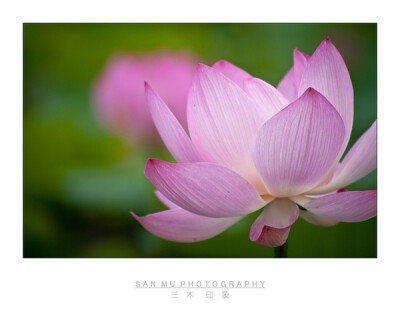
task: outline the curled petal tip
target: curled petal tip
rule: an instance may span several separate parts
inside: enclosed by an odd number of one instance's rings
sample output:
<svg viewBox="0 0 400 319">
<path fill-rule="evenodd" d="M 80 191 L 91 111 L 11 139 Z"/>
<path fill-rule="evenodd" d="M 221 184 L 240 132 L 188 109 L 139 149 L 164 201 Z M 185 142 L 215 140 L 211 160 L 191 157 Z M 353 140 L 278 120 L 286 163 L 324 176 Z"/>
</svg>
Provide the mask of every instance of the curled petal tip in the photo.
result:
<svg viewBox="0 0 400 319">
<path fill-rule="evenodd" d="M 269 86 L 271 86 L 266 82 L 265 82 L 262 80 L 258 78 L 254 77 L 249 77 L 245 79 L 244 82 L 245 86 L 246 84 L 257 83 L 265 84 Z"/>
<path fill-rule="evenodd" d="M 149 169 L 150 171 L 150 166 L 154 166 L 154 165 L 157 160 L 153 158 L 149 158 L 145 166 L 144 170 L 144 174 L 147 178 L 148 177 Z"/>
<path fill-rule="evenodd" d="M 334 47 L 334 46 L 330 38 L 328 37 L 324 39 L 319 46 L 320 47 Z"/>
<path fill-rule="evenodd" d="M 222 65 L 227 64 L 227 61 L 223 60 L 221 60 L 217 61 L 214 65 L 214 66 L 217 65 Z"/>
<path fill-rule="evenodd" d="M 208 71 L 210 67 L 202 63 L 198 63 L 197 68 L 196 67 L 194 78 L 198 78 L 197 79 L 203 75 L 201 74 L 203 74 Z"/>
<path fill-rule="evenodd" d="M 148 99 L 148 97 L 150 94 L 154 94 L 154 92 L 150 85 L 145 81 L 144 84 L 144 88 L 146 99 Z M 148 100 L 146 101 L 148 102 Z M 148 105 L 148 103 L 146 104 Z"/>
<path fill-rule="evenodd" d="M 323 94 L 322 94 L 314 88 L 312 87 L 308 87 L 303 94 L 303 95 L 307 94 L 312 96 L 314 98 L 319 98 L 319 97 L 325 100 L 330 104 L 330 103 Z"/>
<path fill-rule="evenodd" d="M 153 88 L 151 86 L 147 81 L 144 81 L 144 83 L 145 95 L 148 96 L 149 94 L 156 95 L 157 95 Z"/>
<path fill-rule="evenodd" d="M 130 213 L 132 217 L 136 219 L 137 221 L 139 218 L 135 213 L 131 211 Z"/>
<path fill-rule="evenodd" d="M 308 87 L 303 94 L 303 95 L 308 94 L 306 95 L 310 95 L 314 97 L 320 96 L 324 96 L 312 87 Z"/>
<path fill-rule="evenodd" d="M 197 71 L 201 71 L 205 70 L 209 68 L 210 67 L 202 63 L 198 63 L 196 70 Z"/>
</svg>

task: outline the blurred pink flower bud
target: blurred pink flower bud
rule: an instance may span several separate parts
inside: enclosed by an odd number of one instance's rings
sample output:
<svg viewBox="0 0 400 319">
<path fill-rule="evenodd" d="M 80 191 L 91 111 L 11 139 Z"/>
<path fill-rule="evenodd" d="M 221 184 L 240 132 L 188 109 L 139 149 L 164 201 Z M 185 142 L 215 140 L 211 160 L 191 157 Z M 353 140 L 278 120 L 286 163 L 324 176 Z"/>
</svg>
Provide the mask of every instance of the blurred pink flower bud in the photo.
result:
<svg viewBox="0 0 400 319">
<path fill-rule="evenodd" d="M 173 53 L 154 53 L 146 55 L 118 54 L 111 57 L 101 75 L 94 84 L 94 102 L 96 110 L 101 120 L 107 128 L 115 133 L 136 141 L 147 142 L 154 142 L 159 138 L 149 112 L 145 97 L 144 85 L 145 81 L 152 85 L 171 108 L 171 110 L 182 125 L 186 124 L 186 104 L 188 91 L 192 81 L 196 65 L 188 55 Z"/>
</svg>

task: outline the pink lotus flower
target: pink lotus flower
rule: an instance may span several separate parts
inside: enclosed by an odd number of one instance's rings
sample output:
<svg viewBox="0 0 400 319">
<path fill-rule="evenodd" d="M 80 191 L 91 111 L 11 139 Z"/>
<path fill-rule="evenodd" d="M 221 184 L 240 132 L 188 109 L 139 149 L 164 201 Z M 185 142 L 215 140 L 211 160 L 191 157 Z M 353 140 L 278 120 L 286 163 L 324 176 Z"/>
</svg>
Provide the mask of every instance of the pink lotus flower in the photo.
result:
<svg viewBox="0 0 400 319">
<path fill-rule="evenodd" d="M 187 109 L 190 138 L 164 102 L 150 87 L 146 87 L 147 99 L 154 122 L 165 144 L 178 163 L 174 164 L 150 158 L 145 169 L 145 175 L 157 188 L 156 194 L 169 210 L 141 217 L 132 214 L 146 229 L 155 235 L 168 240 L 180 242 L 192 242 L 204 240 L 217 235 L 249 214 L 264 207 L 262 212 L 253 224 L 250 231 L 250 240 L 268 246 L 280 246 L 286 242 L 292 224 L 300 217 L 314 224 L 328 226 L 339 222 L 356 222 L 366 220 L 376 215 L 376 191 L 337 191 L 366 175 L 376 168 L 376 122 L 358 140 L 341 162 L 339 162 L 348 144 L 353 122 L 353 89 L 349 74 L 340 54 L 327 38 L 320 45 L 311 57 L 294 50 L 294 65 L 276 89 L 264 81 L 252 77 L 244 71 L 222 60 L 211 67 L 203 65 L 198 66 L 189 94 Z"/>
<path fill-rule="evenodd" d="M 146 104 L 144 85 L 145 81 L 151 82 L 154 87 L 172 108 L 173 113 L 181 123 L 186 123 L 186 104 L 188 91 L 192 82 L 196 64 L 187 56 L 169 53 L 157 53 L 141 56 L 137 56 L 126 54 L 119 54 L 111 58 L 101 76 L 96 83 L 94 89 L 94 103 L 101 120 L 108 129 L 123 136 L 145 142 L 150 142 L 159 139 Z"/>
</svg>

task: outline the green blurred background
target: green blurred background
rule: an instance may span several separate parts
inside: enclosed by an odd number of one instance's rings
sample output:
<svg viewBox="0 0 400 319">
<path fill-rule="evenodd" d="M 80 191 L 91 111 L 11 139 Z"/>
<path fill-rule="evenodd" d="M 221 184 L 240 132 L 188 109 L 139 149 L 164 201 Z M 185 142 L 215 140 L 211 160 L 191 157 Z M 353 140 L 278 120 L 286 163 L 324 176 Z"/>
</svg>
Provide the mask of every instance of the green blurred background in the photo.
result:
<svg viewBox="0 0 400 319">
<path fill-rule="evenodd" d="M 150 52 L 161 49 L 187 51 L 198 57 L 200 61 L 210 65 L 222 58 L 241 67 L 254 76 L 276 85 L 292 65 L 292 51 L 296 47 L 310 55 L 324 38 L 329 36 L 346 61 L 353 83 L 355 95 L 355 114 L 350 146 L 376 120 L 377 76 L 377 24 L 23 24 L 24 98 L 24 188 L 23 257 L 273 257 L 273 249 L 250 242 L 248 235 L 251 224 L 258 214 L 252 214 L 230 229 L 215 238 L 200 243 L 186 244 L 169 242 L 153 236 L 140 226 L 128 213 L 132 210 L 141 215 L 164 210 L 163 205 L 155 198 L 153 185 L 142 174 L 148 156 L 173 161 L 164 149 L 134 146 L 104 129 L 93 112 L 91 93 L 93 81 L 100 73 L 108 58 L 115 52 Z M 289 238 L 289 257 L 377 257 L 377 219 L 373 219 L 359 223 L 342 223 L 330 228 L 315 226 L 300 219 L 293 225 Z M 351 190 L 376 189 L 376 171 L 347 188 Z"/>
</svg>

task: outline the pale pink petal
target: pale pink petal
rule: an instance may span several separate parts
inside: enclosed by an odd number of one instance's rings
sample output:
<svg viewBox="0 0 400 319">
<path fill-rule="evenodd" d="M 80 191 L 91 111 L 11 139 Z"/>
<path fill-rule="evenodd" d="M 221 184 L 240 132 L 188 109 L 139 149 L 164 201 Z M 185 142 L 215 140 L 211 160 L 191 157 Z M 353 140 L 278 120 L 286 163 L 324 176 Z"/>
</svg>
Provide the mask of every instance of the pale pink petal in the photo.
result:
<svg viewBox="0 0 400 319">
<path fill-rule="evenodd" d="M 301 210 L 300 213 L 300 217 L 312 224 L 319 226 L 323 226 L 328 227 L 336 225 L 339 222 L 328 218 L 321 216 L 316 215 L 308 211 Z"/>
<path fill-rule="evenodd" d="M 376 190 L 370 191 L 356 191 L 340 192 L 317 198 L 304 205 L 305 208 L 314 214 L 338 221 L 349 222 L 357 222 L 366 220 L 376 216 L 377 211 Z"/>
<path fill-rule="evenodd" d="M 289 102 L 291 102 L 298 98 L 298 92 L 301 79 L 307 64 L 307 62 L 310 57 L 306 54 L 301 52 L 296 48 L 293 53 L 294 65 L 285 76 L 278 85 L 277 89 L 287 98 Z"/>
<path fill-rule="evenodd" d="M 270 247 L 275 247 L 282 246 L 286 241 L 288 237 L 290 230 L 291 227 L 284 228 L 282 229 L 278 229 L 266 226 L 263 229 L 261 234 L 257 240 L 252 240 L 262 245 Z"/>
<path fill-rule="evenodd" d="M 217 62 L 212 66 L 212 67 L 220 72 L 233 81 L 238 85 L 243 88 L 243 84 L 246 79 L 252 77 L 247 72 L 236 66 L 226 61 L 222 60 Z"/>
<path fill-rule="evenodd" d="M 266 120 L 270 118 L 281 110 L 289 104 L 288 100 L 275 88 L 262 80 L 255 78 L 248 78 L 244 83 L 244 89 L 247 94 L 252 97 L 255 102 L 259 105 L 262 105 Z"/>
<path fill-rule="evenodd" d="M 320 94 L 310 88 L 301 97 L 278 113 L 264 124 L 257 134 L 253 148 L 253 154 L 254 162 L 270 194 L 279 197 L 287 197 L 303 193 L 313 188 L 323 179 L 336 158 L 343 141 L 344 127 L 341 117 L 332 105 Z"/>
<path fill-rule="evenodd" d="M 326 185 L 317 188 L 310 193 L 325 193 L 337 189 L 342 188 L 360 179 L 376 169 L 377 161 L 377 149 L 376 126 L 376 120 L 373 125 L 363 134 L 353 146 L 344 158 L 344 159 L 338 166 L 331 181 Z"/>
<path fill-rule="evenodd" d="M 166 52 L 150 55 L 143 61 L 144 75 L 142 82 L 144 81 L 148 82 L 170 108 L 170 109 L 179 122 L 187 129 L 186 109 L 188 92 L 190 88 L 196 67 L 195 58 L 183 53 L 170 53 Z M 144 95 L 142 83 L 141 88 L 143 96 Z"/>
<path fill-rule="evenodd" d="M 279 84 L 278 83 L 277 89 L 284 95 L 287 100 L 291 102 L 295 100 L 297 96 L 296 88 L 293 82 L 294 74 L 293 66 L 286 74 Z"/>
<path fill-rule="evenodd" d="M 345 126 L 345 138 L 339 155 L 343 154 L 349 140 L 352 128 L 353 120 L 353 89 L 351 80 L 347 68 L 343 59 L 338 51 L 330 41 L 329 39 L 325 39 L 319 46 L 311 57 L 303 74 L 299 89 L 299 95 L 306 91 L 310 86 L 326 97 L 338 111 L 342 118 Z"/>
<path fill-rule="evenodd" d="M 294 81 L 296 87 L 297 95 L 298 96 L 298 91 L 303 74 L 307 66 L 310 56 L 306 54 L 301 52 L 296 48 L 293 53 L 294 64 L 293 71 L 293 83 Z"/>
<path fill-rule="evenodd" d="M 292 224 L 297 220 L 299 213 L 299 209 L 297 205 L 288 199 L 275 199 L 265 207 L 263 211 L 253 224 L 250 231 L 250 238 L 251 240 L 266 246 L 273 247 L 283 245 L 287 238 Z"/>
<path fill-rule="evenodd" d="M 164 143 L 177 162 L 191 162 L 202 161 L 202 158 L 189 138 L 185 131 L 168 107 L 157 94 L 153 90 L 146 82 L 145 87 L 147 101 L 153 121 Z"/>
<path fill-rule="evenodd" d="M 140 217 L 131 212 L 132 215 L 141 225 L 151 233 L 159 237 L 170 241 L 179 242 L 196 242 L 205 240 L 213 237 L 219 234 L 243 218 L 241 217 L 215 218 L 200 216 L 189 212 L 180 208 L 175 208 L 165 211 Z"/>
<path fill-rule="evenodd" d="M 261 105 L 257 105 L 239 86 L 216 69 L 199 64 L 188 100 L 188 122 L 190 134 L 194 144 L 205 160 L 221 164 L 235 171 L 250 182 L 260 193 L 264 193 L 265 189 L 252 161 L 251 154 L 251 145 L 258 128 L 265 122 L 266 117 Z"/>
<path fill-rule="evenodd" d="M 149 159 L 145 169 L 145 175 L 165 197 L 180 207 L 198 215 L 213 217 L 230 217 L 246 215 L 264 206 L 267 202 L 262 199 L 248 182 L 239 175 L 225 167 L 211 163 L 189 163 L 173 164 L 158 160 L 153 159 Z"/>
<path fill-rule="evenodd" d="M 166 198 L 160 191 L 156 190 L 155 193 L 155 194 L 160 201 L 167 207 L 171 209 L 177 208 L 181 208 L 180 207 L 171 201 Z"/>
</svg>

